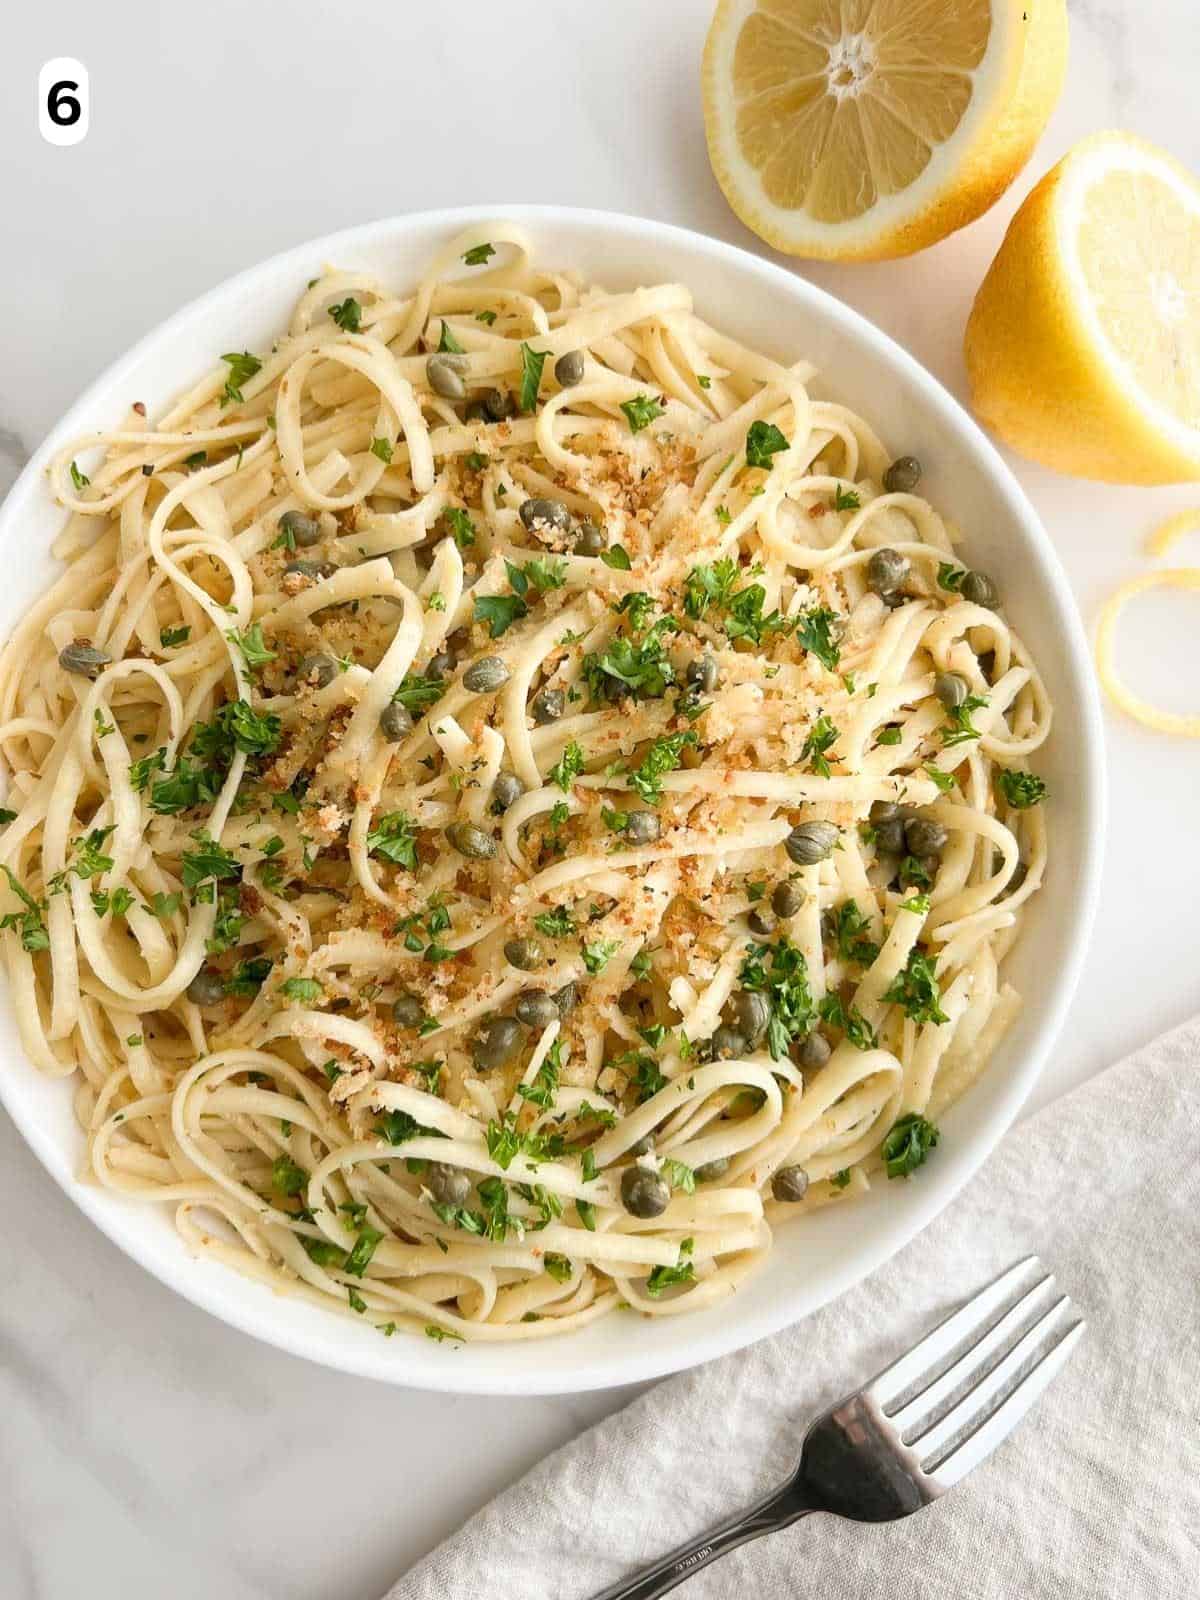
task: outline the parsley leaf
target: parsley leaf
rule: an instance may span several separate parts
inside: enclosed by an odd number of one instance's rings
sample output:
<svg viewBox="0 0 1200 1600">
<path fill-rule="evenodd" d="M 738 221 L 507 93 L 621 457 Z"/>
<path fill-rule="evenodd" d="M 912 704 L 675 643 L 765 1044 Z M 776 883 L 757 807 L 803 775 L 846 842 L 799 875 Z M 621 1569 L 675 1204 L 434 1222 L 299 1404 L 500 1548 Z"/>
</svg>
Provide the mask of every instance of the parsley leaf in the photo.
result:
<svg viewBox="0 0 1200 1600">
<path fill-rule="evenodd" d="M 938 567 L 937 580 L 939 586 L 944 590 L 955 593 L 960 592 L 962 583 L 967 574 L 967 570 L 949 562 L 941 562 Z"/>
<path fill-rule="evenodd" d="M 460 507 L 447 507 L 443 514 L 444 519 L 450 529 L 456 545 L 461 551 L 476 544 L 476 530 L 466 510 Z"/>
<path fill-rule="evenodd" d="M 286 1196 L 296 1196 L 302 1193 L 308 1182 L 308 1173 L 292 1161 L 287 1155 L 283 1153 L 273 1161 L 271 1178 L 272 1186 L 279 1193 Z"/>
<path fill-rule="evenodd" d="M 867 920 L 860 910 L 856 901 L 851 899 L 842 903 L 835 914 L 835 937 L 839 956 L 844 960 L 852 961 L 862 966 L 869 966 L 879 954 L 879 946 L 866 936 Z"/>
<path fill-rule="evenodd" d="M 801 760 L 810 759 L 814 773 L 826 778 L 832 776 L 827 754 L 840 735 L 840 731 L 825 713 L 821 713 L 811 727 L 807 735 L 801 750 Z"/>
<path fill-rule="evenodd" d="M 312 1004 L 320 1000 L 323 993 L 322 985 L 316 979 L 293 977 L 284 981 L 279 987 L 279 992 L 287 999 Z"/>
<path fill-rule="evenodd" d="M 390 464 L 393 458 L 393 447 L 386 437 L 379 436 L 372 439 L 370 449 L 371 453 L 386 464 Z"/>
<path fill-rule="evenodd" d="M 42 914 L 44 903 L 39 904 L 20 882 L 8 866 L 0 864 L 11 888 L 26 908 L 24 911 L 10 912 L 0 918 L 0 928 L 14 928 L 19 931 L 22 947 L 28 954 L 49 950 L 49 936 Z"/>
<path fill-rule="evenodd" d="M 886 1003 L 900 1005 L 911 1020 L 921 1023 L 943 1024 L 949 1020 L 940 1007 L 940 990 L 929 958 L 915 946 L 910 952 L 906 966 L 897 975 L 882 997 Z"/>
<path fill-rule="evenodd" d="M 1035 806 L 1047 797 L 1047 787 L 1043 780 L 1031 772 L 1015 769 L 1002 769 L 997 776 L 997 785 L 1007 803 L 1015 809 L 1025 809 Z"/>
<path fill-rule="evenodd" d="M 698 738 L 693 730 L 658 737 L 651 744 L 638 768 L 629 774 L 629 783 L 647 804 L 657 805 L 663 794 L 661 776 L 679 769 L 683 748 L 698 746 Z"/>
<path fill-rule="evenodd" d="M 382 816 L 377 820 L 376 827 L 366 836 L 368 853 L 379 855 L 395 864 L 412 871 L 416 870 L 417 864 L 415 827 L 411 818 L 404 812 L 394 812 Z"/>
<path fill-rule="evenodd" d="M 683 600 L 685 613 L 697 621 L 704 617 L 710 606 L 724 607 L 728 605 L 739 571 L 738 563 L 730 558 L 722 558 L 713 563 L 695 567 L 689 572 L 685 581 Z"/>
<path fill-rule="evenodd" d="M 641 431 L 657 418 L 664 414 L 665 409 L 661 403 L 661 396 L 656 398 L 640 394 L 633 399 L 619 404 L 627 420 L 632 434 Z"/>
<path fill-rule="evenodd" d="M 828 671 L 836 671 L 840 657 L 840 642 L 835 630 L 840 620 L 837 613 L 826 607 L 816 607 L 801 613 L 800 624 L 796 637 L 799 644 L 807 651 L 815 655 Z"/>
<path fill-rule="evenodd" d="M 77 493 L 81 491 L 90 484 L 91 479 L 80 470 L 73 459 L 70 464 L 70 475 L 72 484 Z"/>
<path fill-rule="evenodd" d="M 976 729 L 971 720 L 971 713 L 976 710 L 986 708 L 989 703 L 988 698 L 969 694 L 962 703 L 949 711 L 949 721 L 941 729 L 944 748 L 981 738 L 981 730 Z"/>
<path fill-rule="evenodd" d="M 565 907 L 557 906 L 552 911 L 539 914 L 533 918 L 534 926 L 547 937 L 567 937 L 574 932 L 574 921 Z"/>
<path fill-rule="evenodd" d="M 814 1008 L 808 983 L 807 964 L 803 953 L 785 936 L 772 946 L 751 945 L 738 974 L 742 988 L 765 995 L 772 1013 L 766 1030 L 768 1047 L 773 1060 L 786 1057 L 791 1041 L 808 1033 L 812 1027 Z"/>
<path fill-rule="evenodd" d="M 244 403 L 244 397 L 241 386 L 261 370 L 262 363 L 258 358 L 247 351 L 223 354 L 221 358 L 230 368 L 229 375 L 223 389 L 220 401 L 222 407 L 229 403 Z"/>
<path fill-rule="evenodd" d="M 502 636 L 512 624 L 528 615 L 528 608 L 524 600 L 516 595 L 478 596 L 474 602 L 474 620 L 478 623 L 487 623 L 489 635 L 493 640 Z"/>
<path fill-rule="evenodd" d="M 956 774 L 947 772 L 933 765 L 925 765 L 923 769 L 941 793 L 946 794 L 958 784 Z"/>
<path fill-rule="evenodd" d="M 674 1267 L 657 1266 L 650 1273 L 645 1283 L 646 1294 L 652 1298 L 659 1298 L 667 1288 L 693 1281 L 695 1276 L 694 1265 L 690 1257 L 694 1248 L 694 1241 L 689 1237 L 681 1242 L 679 1252 L 679 1264 Z"/>
<path fill-rule="evenodd" d="M 180 627 L 160 630 L 160 646 L 165 649 L 177 647 L 185 643 L 189 639 L 191 630 L 189 625 Z"/>
<path fill-rule="evenodd" d="M 341 304 L 329 308 L 328 315 L 344 332 L 359 332 L 361 325 L 361 304 L 353 297 L 348 297 Z"/>
<path fill-rule="evenodd" d="M 470 248 L 464 253 L 462 258 L 465 264 L 472 266 L 484 265 L 496 252 L 491 242 L 483 242 Z"/>
<path fill-rule="evenodd" d="M 521 413 L 530 413 L 535 409 L 543 370 L 548 353 L 534 351 L 525 341 L 520 345 L 522 358 L 522 373 L 518 396 Z"/>
<path fill-rule="evenodd" d="M 547 777 L 565 793 L 570 792 L 574 777 L 583 771 L 585 762 L 582 750 L 577 742 L 571 741 L 564 750 L 558 762 L 550 770 Z"/>
<path fill-rule="evenodd" d="M 608 962 L 620 947 L 619 940 L 602 939 L 584 945 L 582 950 L 585 967 L 590 976 L 597 976 L 603 971 Z"/>
<path fill-rule="evenodd" d="M 940 1134 L 936 1126 L 918 1113 L 908 1113 L 897 1120 L 882 1143 L 881 1152 L 888 1178 L 906 1177 L 926 1160 L 929 1153 L 939 1142 Z"/>
<path fill-rule="evenodd" d="M 746 438 L 746 459 L 749 466 L 767 469 L 771 468 L 771 456 L 788 448 L 788 441 L 779 428 L 772 424 L 759 420 L 750 425 Z"/>
<path fill-rule="evenodd" d="M 842 1029 L 848 1042 L 856 1048 L 863 1051 L 875 1048 L 878 1043 L 877 1034 L 857 1007 L 852 1006 L 847 1010 L 838 994 L 828 994 L 819 1003 L 818 1012 L 822 1021 Z"/>
<path fill-rule="evenodd" d="M 844 489 L 839 482 L 835 490 L 834 507 L 835 511 L 841 511 L 858 509 L 861 503 L 858 493 L 851 489 Z"/>
<path fill-rule="evenodd" d="M 444 316 L 441 323 L 441 332 L 438 347 L 438 353 L 466 354 L 464 348 L 457 339 Z"/>
<path fill-rule="evenodd" d="M 600 559 L 605 565 L 615 570 L 630 571 L 632 565 L 630 557 L 624 547 L 620 544 L 616 544 L 609 549 L 601 552 Z"/>
<path fill-rule="evenodd" d="M 196 831 L 191 837 L 197 841 L 198 849 L 194 851 L 184 851 L 181 856 L 182 882 L 186 889 L 193 890 L 210 881 L 235 879 L 241 876 L 241 864 L 203 831 Z"/>
<path fill-rule="evenodd" d="M 266 663 L 277 658 L 277 653 L 268 647 L 263 636 L 261 623 L 255 622 L 245 631 L 229 630 L 225 637 L 238 648 L 242 655 L 248 670 L 252 672 Z"/>
</svg>

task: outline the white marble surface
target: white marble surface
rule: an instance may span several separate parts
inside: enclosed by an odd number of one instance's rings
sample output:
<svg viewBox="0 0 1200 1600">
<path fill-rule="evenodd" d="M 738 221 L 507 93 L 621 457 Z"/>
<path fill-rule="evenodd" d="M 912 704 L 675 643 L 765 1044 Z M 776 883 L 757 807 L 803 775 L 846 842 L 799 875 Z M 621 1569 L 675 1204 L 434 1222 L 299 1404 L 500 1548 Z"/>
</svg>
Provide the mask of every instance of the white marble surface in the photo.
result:
<svg viewBox="0 0 1200 1600">
<path fill-rule="evenodd" d="M 0 59 L 0 305 L 0 490 L 82 385 L 176 306 L 240 268 L 304 238 L 390 212 L 490 200 L 580 203 L 660 217 L 760 249 L 727 209 L 707 168 L 696 84 L 709 0 L 462 0 L 445 7 L 316 0 L 211 0 L 201 9 L 144 0 L 10 7 Z M 368 1600 L 502 1484 L 623 1399 L 620 1393 L 516 1402 L 465 1400 L 388 1390 L 323 1371 L 259 1346 L 172 1297 L 99 1236 L 50 1182 L 0 1113 L 0 1479 L 0 1593 L 4 1600 L 211 1600 Z M 962 396 L 961 330 L 973 293 L 1020 196 L 1077 137 L 1110 125 L 1131 127 L 1200 169 L 1192 0 L 1073 0 L 1068 88 L 1028 171 L 986 219 L 906 264 L 798 268 L 880 323 Z M 1051 1097 L 1196 1009 L 1194 797 L 1200 784 L 1200 749 L 1162 741 L 1110 715 L 1111 837 L 1098 930 L 1080 992 L 1038 1100 Z M 1138 539 L 1163 515 L 1200 499 L 1188 490 L 1135 491 L 1080 484 L 1013 462 L 1058 545 L 1086 619 L 1112 584 L 1136 568 Z M 1148 603 L 1125 637 L 1143 683 L 1183 710 L 1195 692 L 1195 601 Z M 35 131 L 35 84 L 42 61 L 69 53 L 88 64 L 94 93 L 91 133 L 80 147 L 52 150 Z"/>
</svg>

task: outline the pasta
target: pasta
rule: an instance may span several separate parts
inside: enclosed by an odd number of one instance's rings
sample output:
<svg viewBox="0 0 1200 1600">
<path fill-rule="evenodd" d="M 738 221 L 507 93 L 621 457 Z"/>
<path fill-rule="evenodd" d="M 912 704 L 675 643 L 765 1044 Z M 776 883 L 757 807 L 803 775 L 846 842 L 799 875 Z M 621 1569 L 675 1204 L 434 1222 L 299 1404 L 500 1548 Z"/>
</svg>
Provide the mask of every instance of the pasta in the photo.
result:
<svg viewBox="0 0 1200 1600">
<path fill-rule="evenodd" d="M 1018 1004 L 1000 969 L 1047 861 L 1041 782 L 1026 766 L 1052 721 L 1043 683 L 986 576 L 956 562 L 953 531 L 916 491 L 919 465 L 890 459 L 864 419 L 815 392 L 811 367 L 780 364 L 705 325 L 678 283 L 615 294 L 536 264 L 520 230 L 501 222 L 452 239 L 408 295 L 355 271 L 329 270 L 307 287 L 270 352 L 232 352 L 152 424 L 139 404 L 113 431 L 76 441 L 53 462 L 50 486 L 70 515 L 56 546 L 64 573 L 17 627 L 0 658 L 0 744 L 9 774 L 2 939 L 13 1004 L 29 1059 L 44 1073 L 73 1079 L 90 1180 L 136 1202 L 167 1205 L 194 1251 L 377 1328 L 482 1342 L 573 1331 L 624 1306 L 662 1317 L 716 1304 L 765 1260 L 775 1227 L 915 1170 L 937 1143 L 936 1118 L 982 1068 Z"/>
</svg>

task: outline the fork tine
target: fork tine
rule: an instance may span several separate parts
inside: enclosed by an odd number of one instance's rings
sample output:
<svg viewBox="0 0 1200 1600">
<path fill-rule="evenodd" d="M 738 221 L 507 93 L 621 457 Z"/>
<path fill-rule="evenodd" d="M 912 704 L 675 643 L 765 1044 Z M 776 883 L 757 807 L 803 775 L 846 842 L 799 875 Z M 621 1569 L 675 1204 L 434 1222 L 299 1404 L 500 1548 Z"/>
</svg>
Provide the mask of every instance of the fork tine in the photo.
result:
<svg viewBox="0 0 1200 1600">
<path fill-rule="evenodd" d="M 934 1414 L 942 1404 L 968 1385 L 975 1387 L 1002 1356 L 1010 1340 L 1030 1316 L 1035 1301 L 1054 1285 L 1053 1274 L 1047 1273 L 1035 1281 L 1003 1315 L 986 1329 L 975 1343 L 934 1381 L 922 1389 L 899 1410 L 885 1413 L 891 1426 L 906 1441 L 919 1435 L 921 1420 Z"/>
<path fill-rule="evenodd" d="M 1086 1321 L 1073 1323 L 995 1410 L 928 1474 L 943 1488 L 951 1487 L 989 1455 L 994 1448 L 1005 1439 L 1066 1363 L 1085 1331 Z"/>
<path fill-rule="evenodd" d="M 998 1362 L 988 1368 L 970 1388 L 942 1418 L 909 1441 L 910 1446 L 922 1462 L 938 1457 L 975 1417 L 982 1420 L 990 1409 L 990 1402 L 1001 1397 L 1009 1383 L 1016 1378 L 1021 1369 L 1045 1342 L 1047 1334 L 1055 1331 L 1070 1303 L 1065 1294 L 1050 1305 Z"/>
<path fill-rule="evenodd" d="M 1005 1303 L 1023 1274 L 1038 1264 L 1036 1256 L 1029 1256 L 1018 1262 L 935 1327 L 929 1334 L 897 1361 L 876 1375 L 864 1388 L 884 1408 L 915 1383 L 977 1330 L 988 1326 L 994 1313 Z"/>
</svg>

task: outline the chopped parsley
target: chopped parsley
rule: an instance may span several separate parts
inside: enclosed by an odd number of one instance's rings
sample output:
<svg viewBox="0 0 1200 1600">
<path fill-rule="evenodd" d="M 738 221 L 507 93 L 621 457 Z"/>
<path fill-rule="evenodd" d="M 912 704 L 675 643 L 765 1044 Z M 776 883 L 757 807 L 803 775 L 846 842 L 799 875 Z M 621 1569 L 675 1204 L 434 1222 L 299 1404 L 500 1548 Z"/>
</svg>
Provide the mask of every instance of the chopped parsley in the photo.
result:
<svg viewBox="0 0 1200 1600">
<path fill-rule="evenodd" d="M 386 464 L 390 464 L 393 458 L 393 445 L 383 436 L 372 438 L 370 453 Z"/>
<path fill-rule="evenodd" d="M 1043 780 L 1031 772 L 1015 769 L 1002 769 L 997 776 L 997 786 L 1007 803 L 1015 809 L 1025 809 L 1038 805 L 1047 795 L 1047 788 Z"/>
<path fill-rule="evenodd" d="M 277 653 L 268 647 L 263 636 L 261 623 L 255 622 L 245 631 L 229 630 L 226 634 L 227 639 L 237 646 L 242 655 L 248 670 L 252 673 L 267 662 L 277 659 Z"/>
<path fill-rule="evenodd" d="M 618 940 L 602 939 L 590 943 L 584 944 L 582 950 L 585 968 L 590 976 L 597 976 L 602 972 L 610 959 L 620 947 Z"/>
<path fill-rule="evenodd" d="M 679 1249 L 679 1263 L 673 1267 L 656 1266 L 647 1278 L 645 1286 L 647 1295 L 654 1299 L 660 1297 L 667 1288 L 694 1281 L 694 1264 L 690 1258 L 694 1247 L 694 1240 L 686 1237 L 681 1243 Z"/>
<path fill-rule="evenodd" d="M 937 580 L 939 587 L 949 592 L 960 593 L 963 580 L 967 575 L 967 570 L 949 562 L 941 562 L 938 567 Z"/>
<path fill-rule="evenodd" d="M 822 999 L 817 1008 L 822 1021 L 842 1029 L 848 1042 L 859 1050 L 865 1051 L 878 1047 L 878 1038 L 875 1031 L 857 1007 L 852 1006 L 847 1010 L 838 994 L 829 994 Z"/>
<path fill-rule="evenodd" d="M 947 772 L 933 765 L 925 765 L 923 769 L 941 793 L 949 793 L 957 784 L 957 778 L 954 773 Z"/>
<path fill-rule="evenodd" d="M 664 650 L 663 634 L 674 626 L 670 618 L 662 618 L 638 641 L 621 634 L 614 635 L 602 653 L 590 652 L 584 657 L 580 668 L 594 702 L 631 697 L 639 698 L 661 698 L 676 679 L 674 670 Z"/>
<path fill-rule="evenodd" d="M 405 812 L 394 812 L 378 817 L 376 826 L 367 836 L 367 848 L 369 853 L 382 856 L 396 865 L 415 872 L 417 865 L 415 823 Z"/>
<path fill-rule="evenodd" d="M 851 899 L 841 903 L 835 915 L 835 936 L 838 953 L 843 960 L 851 961 L 862 966 L 870 966 L 878 956 L 880 947 L 866 936 L 867 920 L 860 910 L 856 901 Z"/>
<path fill-rule="evenodd" d="M 308 1004 L 315 1004 L 323 994 L 322 986 L 317 980 L 300 977 L 293 977 L 284 981 L 279 987 L 279 991 L 286 999 L 299 1001 Z"/>
<path fill-rule="evenodd" d="M 22 947 L 26 952 L 33 953 L 49 949 L 49 936 L 42 914 L 44 903 L 40 903 L 27 891 L 7 865 L 0 864 L 11 888 L 25 906 L 25 911 L 9 912 L 0 918 L 0 928 L 15 928 L 19 933 Z"/>
<path fill-rule="evenodd" d="M 637 769 L 629 774 L 629 784 L 648 805 L 657 805 L 663 795 L 662 776 L 679 769 L 683 748 L 698 746 L 698 738 L 693 729 L 656 738 L 650 746 Z"/>
<path fill-rule="evenodd" d="M 464 254 L 462 258 L 465 264 L 472 266 L 482 266 L 496 253 L 494 246 L 489 242 L 484 242 L 469 248 Z"/>
<path fill-rule="evenodd" d="M 447 320 L 443 317 L 441 323 L 441 332 L 438 347 L 438 353 L 466 354 L 464 348 L 455 336 Z"/>
<path fill-rule="evenodd" d="M 554 783 L 565 793 L 569 793 L 574 778 L 584 770 L 585 758 L 582 750 L 577 742 L 571 741 L 567 745 L 559 759 L 551 768 L 548 774 L 550 781 Z"/>
<path fill-rule="evenodd" d="M 543 371 L 548 352 L 536 352 L 525 341 L 520 345 L 522 360 L 522 373 L 518 397 L 521 413 L 530 413 L 535 409 Z"/>
<path fill-rule="evenodd" d="M 988 698 L 969 694 L 962 703 L 949 711 L 949 720 L 941 729 L 944 747 L 949 747 L 981 738 L 981 730 L 976 729 L 971 720 L 972 712 L 987 707 L 989 702 Z"/>
<path fill-rule="evenodd" d="M 851 489 L 844 489 L 839 482 L 835 489 L 834 506 L 835 511 L 844 511 L 858 509 L 861 503 L 858 493 Z"/>
<path fill-rule="evenodd" d="M 785 936 L 772 945 L 751 945 L 739 971 L 739 981 L 745 990 L 763 994 L 770 1005 L 771 1013 L 767 1029 L 767 1045 L 773 1059 L 784 1059 L 790 1042 L 810 1032 L 815 1010 L 808 982 L 807 964 L 803 953 Z"/>
<path fill-rule="evenodd" d="M 277 1157 L 273 1162 L 271 1178 L 272 1186 L 277 1192 L 285 1196 L 296 1196 L 302 1193 L 308 1182 L 308 1173 L 285 1154 Z"/>
<path fill-rule="evenodd" d="M 760 420 L 751 424 L 746 437 L 746 458 L 748 466 L 770 469 L 772 455 L 788 449 L 788 440 L 778 427 L 764 421 Z"/>
<path fill-rule="evenodd" d="M 543 1258 L 543 1268 L 556 1281 L 562 1283 L 568 1282 L 573 1273 L 573 1268 L 569 1259 L 563 1255 L 547 1251 Z"/>
<path fill-rule="evenodd" d="M 190 626 L 182 626 L 175 628 L 165 628 L 160 631 L 160 645 L 163 649 L 174 648 L 186 643 L 190 636 Z"/>
<path fill-rule="evenodd" d="M 70 464 L 70 475 L 72 484 L 76 492 L 80 492 L 90 484 L 91 479 L 80 470 L 73 459 Z"/>
<path fill-rule="evenodd" d="M 476 544 L 476 530 L 467 511 L 460 507 L 449 507 L 444 511 L 443 516 L 450 529 L 456 545 L 461 551 Z"/>
<path fill-rule="evenodd" d="M 620 403 L 620 408 L 627 420 L 631 433 L 638 433 L 663 414 L 665 409 L 661 403 L 661 396 L 656 398 L 640 394 L 631 400 Z"/>
<path fill-rule="evenodd" d="M 517 621 L 529 614 L 526 602 L 518 595 L 478 596 L 474 602 L 474 621 L 487 624 L 490 638 L 495 639 L 500 637 Z"/>
<path fill-rule="evenodd" d="M 848 1187 L 851 1180 L 851 1175 L 849 1169 L 843 1168 L 831 1175 L 829 1181 L 832 1187 L 838 1190 L 843 1190 Z"/>
<path fill-rule="evenodd" d="M 828 671 L 836 671 L 840 657 L 840 645 L 837 627 L 840 620 L 837 613 L 826 607 L 816 607 L 800 613 L 800 624 L 796 634 L 797 642 L 808 652 L 814 655 Z"/>
<path fill-rule="evenodd" d="M 568 937 L 576 930 L 572 917 L 565 907 L 557 906 L 552 911 L 536 915 L 533 919 L 534 926 L 547 937 Z"/>
<path fill-rule="evenodd" d="M 908 1113 L 897 1120 L 883 1141 L 881 1152 L 888 1178 L 906 1177 L 925 1162 L 930 1151 L 938 1144 L 940 1137 L 939 1131 L 935 1125 L 917 1113 Z"/>
<path fill-rule="evenodd" d="M 625 548 L 620 544 L 616 544 L 609 549 L 601 552 L 600 559 L 605 565 L 615 570 L 631 571 L 631 560 Z"/>
<path fill-rule="evenodd" d="M 831 769 L 827 754 L 840 735 L 840 731 L 825 713 L 820 713 L 810 728 L 801 750 L 801 759 L 810 761 L 813 771 L 820 776 L 827 778 L 831 776 Z"/>
<path fill-rule="evenodd" d="M 920 1023 L 942 1024 L 950 1020 L 940 1007 L 940 992 L 931 960 L 915 946 L 910 952 L 906 966 L 897 975 L 882 997 L 887 1004 L 899 1004 L 911 1020 Z"/>
<path fill-rule="evenodd" d="M 361 322 L 361 306 L 357 299 L 351 296 L 340 304 L 329 308 L 328 315 L 344 332 L 360 332 Z"/>
<path fill-rule="evenodd" d="M 229 366 L 229 374 L 224 386 L 220 400 L 221 407 L 229 403 L 244 403 L 244 396 L 241 386 L 261 370 L 262 362 L 247 350 L 240 353 L 234 352 L 222 355 L 221 360 Z M 191 457 L 186 464 L 191 464 Z"/>
<path fill-rule="evenodd" d="M 531 587 L 540 594 L 565 586 L 566 561 L 535 557 L 519 567 L 506 558 L 505 565 L 510 584 L 515 593 L 524 600 Z"/>
</svg>

